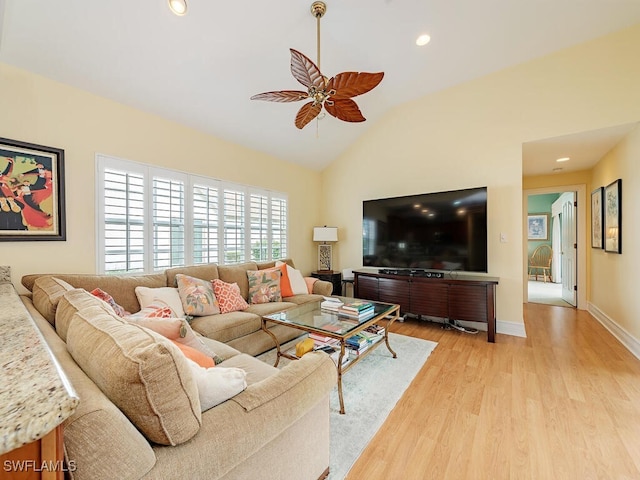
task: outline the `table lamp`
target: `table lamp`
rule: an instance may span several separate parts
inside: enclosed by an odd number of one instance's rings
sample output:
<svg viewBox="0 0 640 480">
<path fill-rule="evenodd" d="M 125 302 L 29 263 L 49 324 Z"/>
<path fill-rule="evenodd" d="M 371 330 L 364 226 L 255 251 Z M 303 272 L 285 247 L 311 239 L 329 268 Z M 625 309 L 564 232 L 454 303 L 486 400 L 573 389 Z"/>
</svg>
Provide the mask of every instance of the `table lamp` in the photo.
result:
<svg viewBox="0 0 640 480">
<path fill-rule="evenodd" d="M 314 227 L 313 232 L 313 242 L 323 242 L 318 247 L 318 273 L 332 273 L 332 246 L 326 242 L 338 242 L 337 227 L 330 227 L 325 226 L 321 227 Z"/>
</svg>

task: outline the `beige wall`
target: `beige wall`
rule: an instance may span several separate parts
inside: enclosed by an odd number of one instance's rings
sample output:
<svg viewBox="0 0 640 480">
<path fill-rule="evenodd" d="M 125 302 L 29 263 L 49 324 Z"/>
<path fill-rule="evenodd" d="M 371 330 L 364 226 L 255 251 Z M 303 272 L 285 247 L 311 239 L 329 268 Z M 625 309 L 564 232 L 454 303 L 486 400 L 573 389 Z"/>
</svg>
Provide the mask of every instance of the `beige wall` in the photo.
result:
<svg viewBox="0 0 640 480">
<path fill-rule="evenodd" d="M 637 301 L 638 289 L 638 273 L 640 265 L 640 251 L 638 247 L 638 238 L 640 238 L 640 226 L 637 220 L 640 207 L 640 176 L 638 170 L 640 155 L 640 127 L 638 127 L 596 165 L 592 175 L 593 189 L 601 186 L 605 187 L 617 179 L 622 179 L 622 254 L 607 253 L 603 250 L 591 249 L 591 280 L 590 303 L 602 313 L 635 339 L 635 342 L 640 342 L 640 305 Z"/>
<path fill-rule="evenodd" d="M 0 265 L 11 265 L 13 283 L 18 285 L 23 274 L 38 272 L 94 272 L 96 267 L 95 253 L 95 153 L 102 153 L 139 162 L 152 164 L 288 193 L 290 233 L 290 253 L 299 268 L 307 273 L 316 267 L 315 246 L 311 240 L 312 227 L 321 223 L 320 212 L 321 181 L 319 173 L 284 162 L 274 157 L 244 148 L 149 114 L 0 63 L 0 136 L 16 140 L 65 149 L 67 236 L 66 242 L 0 242 Z"/>
<path fill-rule="evenodd" d="M 346 153 L 323 172 L 325 195 L 336 200 L 329 207 L 325 220 L 339 227 L 345 241 L 338 242 L 336 260 L 340 268 L 361 266 L 361 202 L 365 199 L 488 185 L 488 230 L 489 275 L 501 277 L 497 295 L 497 320 L 523 324 L 523 277 L 522 143 L 530 141 L 632 122 L 640 119 L 640 64 L 637 53 L 640 49 L 640 26 L 630 29 L 436 93 L 397 108 L 373 126 Z M 507 243 L 499 242 L 501 232 L 507 235 Z"/>
</svg>

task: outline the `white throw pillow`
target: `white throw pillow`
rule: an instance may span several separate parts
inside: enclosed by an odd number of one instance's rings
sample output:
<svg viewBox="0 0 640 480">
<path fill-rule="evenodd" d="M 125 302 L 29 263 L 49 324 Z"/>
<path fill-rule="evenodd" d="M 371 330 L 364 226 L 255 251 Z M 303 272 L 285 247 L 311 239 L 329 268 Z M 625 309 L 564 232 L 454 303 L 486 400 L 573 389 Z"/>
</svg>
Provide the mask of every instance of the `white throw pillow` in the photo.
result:
<svg viewBox="0 0 640 480">
<path fill-rule="evenodd" d="M 295 295 L 304 294 L 308 294 L 308 288 L 303 276 L 300 271 L 295 269 L 287 264 L 287 272 L 289 279 L 292 292 Z M 285 262 L 276 261 L 276 267 L 280 266 Z"/>
<path fill-rule="evenodd" d="M 223 402 L 245 390 L 247 386 L 246 377 L 246 372 L 240 368 L 232 367 L 224 367 L 218 366 L 211 368 L 206 368 L 202 367 L 195 362 L 187 358 L 190 367 L 198 388 L 198 392 L 201 406 L 201 411 L 203 412 Z"/>
<path fill-rule="evenodd" d="M 167 287 L 150 288 L 150 287 L 137 286 L 135 289 L 135 293 L 142 310 L 143 309 L 157 300 L 160 300 L 166 303 L 173 311 L 176 317 L 184 317 L 185 313 L 183 308 L 181 299 L 177 288 Z"/>
</svg>

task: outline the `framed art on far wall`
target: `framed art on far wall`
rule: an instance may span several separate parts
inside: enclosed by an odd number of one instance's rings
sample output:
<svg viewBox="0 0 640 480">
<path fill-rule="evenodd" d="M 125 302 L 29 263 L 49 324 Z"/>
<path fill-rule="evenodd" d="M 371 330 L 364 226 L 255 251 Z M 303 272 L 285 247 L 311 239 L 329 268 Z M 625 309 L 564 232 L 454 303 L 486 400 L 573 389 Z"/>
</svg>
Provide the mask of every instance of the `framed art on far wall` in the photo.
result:
<svg viewBox="0 0 640 480">
<path fill-rule="evenodd" d="M 605 246 L 605 251 L 613 253 L 622 253 L 621 245 L 622 241 L 621 230 L 622 215 L 621 194 L 621 178 L 609 184 L 605 189 L 604 206 L 604 224 Z"/>
<path fill-rule="evenodd" d="M 4 138 L 0 138 L 0 241 L 66 240 L 64 170 L 64 150 L 57 148 L 33 144 Z"/>
<path fill-rule="evenodd" d="M 604 187 L 599 187 L 591 193 L 591 243 L 592 248 L 600 249 L 604 248 L 604 226 L 603 209 Z"/>
<path fill-rule="evenodd" d="M 549 214 L 545 213 L 541 213 L 539 214 L 529 214 L 528 217 L 527 229 L 528 233 L 528 240 L 536 240 L 549 241 Z"/>
</svg>

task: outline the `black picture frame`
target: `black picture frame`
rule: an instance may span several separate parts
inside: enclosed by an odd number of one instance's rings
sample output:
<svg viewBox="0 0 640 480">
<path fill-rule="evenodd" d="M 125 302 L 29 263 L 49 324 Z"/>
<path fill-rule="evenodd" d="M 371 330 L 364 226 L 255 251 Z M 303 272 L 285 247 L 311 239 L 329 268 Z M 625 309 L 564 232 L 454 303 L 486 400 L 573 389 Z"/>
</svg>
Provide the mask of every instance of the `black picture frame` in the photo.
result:
<svg viewBox="0 0 640 480">
<path fill-rule="evenodd" d="M 621 179 L 618 179 L 608 185 L 605 189 L 605 194 L 603 206 L 604 208 L 604 239 L 606 252 L 622 254 L 622 184 Z"/>
<path fill-rule="evenodd" d="M 0 241 L 66 241 L 64 162 L 64 149 L 40 145 L 0 137 Z"/>
<path fill-rule="evenodd" d="M 604 187 L 599 187 L 591 192 L 591 246 L 595 249 L 604 249 L 604 211 L 603 207 L 604 199 Z"/>
</svg>

